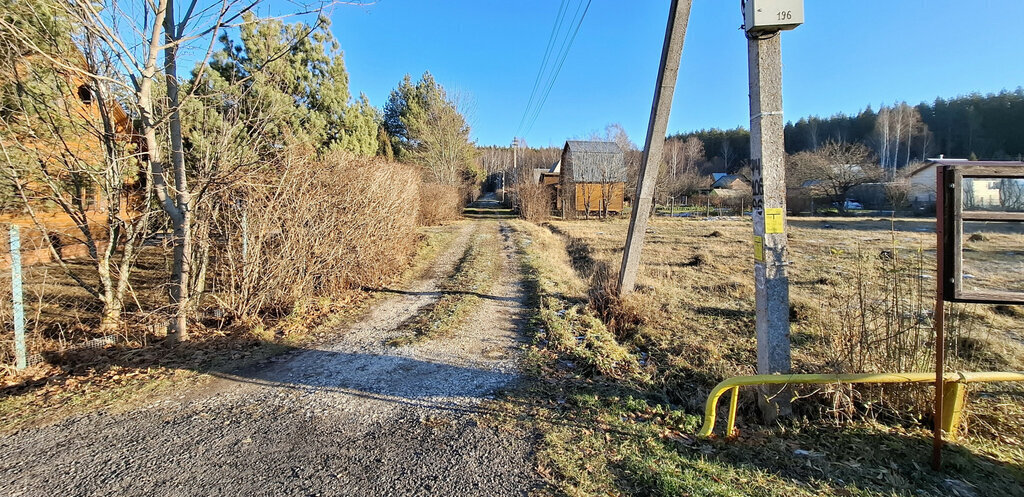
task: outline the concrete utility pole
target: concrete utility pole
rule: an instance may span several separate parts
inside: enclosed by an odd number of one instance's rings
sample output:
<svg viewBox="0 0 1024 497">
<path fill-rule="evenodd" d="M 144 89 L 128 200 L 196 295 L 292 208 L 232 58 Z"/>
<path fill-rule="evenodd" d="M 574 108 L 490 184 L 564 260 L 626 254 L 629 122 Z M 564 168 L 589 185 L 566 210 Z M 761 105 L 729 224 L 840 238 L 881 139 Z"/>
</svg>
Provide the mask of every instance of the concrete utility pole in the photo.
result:
<svg viewBox="0 0 1024 497">
<path fill-rule="evenodd" d="M 751 154 L 753 201 L 754 260 L 758 374 L 789 373 L 791 368 L 789 315 L 789 284 L 786 270 L 787 258 L 787 239 L 785 231 L 785 185 L 782 102 L 781 89 L 781 38 L 777 35 L 766 39 L 750 39 L 748 43 L 750 70 Z M 762 402 L 762 410 L 766 419 L 790 414 L 789 399 L 784 391 L 766 392 L 771 401 Z"/>
<path fill-rule="evenodd" d="M 663 154 L 663 150 L 676 82 L 691 8 L 692 0 L 673 0 L 671 4 L 659 71 L 653 102 L 644 151 L 631 213 L 630 225 L 620 269 L 618 287 L 620 295 L 631 293 L 635 287 L 642 249 L 652 205 L 652 199 Z"/>
<path fill-rule="evenodd" d="M 782 67 L 780 29 L 793 29 L 803 21 L 802 0 L 748 0 L 742 2 L 748 46 L 752 184 L 753 196 L 752 206 L 758 373 L 762 374 L 789 373 L 791 366 L 789 308 L 788 255 L 785 214 L 786 208 L 784 129 L 782 98 Z M 762 413 L 767 422 L 791 414 L 789 390 L 785 387 L 765 387 L 760 398 Z"/>
<path fill-rule="evenodd" d="M 516 171 L 517 167 L 517 149 L 519 146 L 519 139 L 515 136 L 511 146 L 513 154 L 513 171 Z"/>
</svg>

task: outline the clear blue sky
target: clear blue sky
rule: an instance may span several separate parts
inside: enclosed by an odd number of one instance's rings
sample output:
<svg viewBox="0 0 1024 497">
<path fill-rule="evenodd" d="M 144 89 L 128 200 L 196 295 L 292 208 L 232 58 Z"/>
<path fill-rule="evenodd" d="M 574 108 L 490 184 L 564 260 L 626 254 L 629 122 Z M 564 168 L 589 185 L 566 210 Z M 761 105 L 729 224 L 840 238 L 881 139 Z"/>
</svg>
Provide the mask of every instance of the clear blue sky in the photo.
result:
<svg viewBox="0 0 1024 497">
<path fill-rule="evenodd" d="M 806 24 L 783 35 L 785 112 L 789 121 L 804 116 L 857 112 L 868 104 L 905 100 L 913 104 L 977 91 L 985 93 L 1024 86 L 1024 0 L 805 0 Z M 419 75 L 428 69 L 446 87 L 471 96 L 473 136 L 481 145 L 508 145 L 521 119 L 561 1 L 557 0 L 381 0 L 369 7 L 338 6 L 334 9 L 332 30 L 343 48 L 353 93 L 365 92 L 375 106 L 381 106 L 404 74 Z M 616 121 L 622 124 L 636 143 L 643 145 L 669 5 L 669 0 L 594 0 L 539 119 L 525 138 L 531 146 L 560 145 L 565 138 L 586 135 Z M 746 44 L 740 28 L 739 0 L 695 0 L 670 124 L 669 133 L 701 128 L 747 126 L 748 118 Z"/>
</svg>

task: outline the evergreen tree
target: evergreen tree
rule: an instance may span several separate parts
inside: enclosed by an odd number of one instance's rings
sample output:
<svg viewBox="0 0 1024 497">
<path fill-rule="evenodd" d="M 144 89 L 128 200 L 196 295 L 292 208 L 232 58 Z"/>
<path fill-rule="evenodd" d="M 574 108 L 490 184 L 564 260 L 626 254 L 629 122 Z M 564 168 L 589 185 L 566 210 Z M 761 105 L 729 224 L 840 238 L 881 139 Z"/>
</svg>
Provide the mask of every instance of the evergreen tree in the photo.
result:
<svg viewBox="0 0 1024 497">
<path fill-rule="evenodd" d="M 476 180 L 480 173 L 473 161 L 476 147 L 470 138 L 470 128 L 465 118 L 458 109 L 458 102 L 449 96 L 443 87 L 439 85 L 430 73 L 426 72 L 415 85 L 407 74 L 396 89 L 392 91 L 384 110 L 383 126 L 387 134 L 394 138 L 396 155 L 400 158 L 414 160 L 424 166 L 436 181 L 448 185 L 457 185 L 468 180 Z"/>
<path fill-rule="evenodd" d="M 210 65 L 229 83 L 243 85 L 243 95 L 251 101 L 243 107 L 250 112 L 266 115 L 274 124 L 266 128 L 278 146 L 306 145 L 318 150 L 338 148 L 364 155 L 371 155 L 377 151 L 377 114 L 364 95 L 353 103 L 349 90 L 349 82 L 340 47 L 329 31 L 329 19 L 321 16 L 313 27 L 302 23 L 286 24 L 279 20 L 270 19 L 257 21 L 250 15 L 240 29 L 238 42 L 222 36 L 224 47 Z"/>
</svg>

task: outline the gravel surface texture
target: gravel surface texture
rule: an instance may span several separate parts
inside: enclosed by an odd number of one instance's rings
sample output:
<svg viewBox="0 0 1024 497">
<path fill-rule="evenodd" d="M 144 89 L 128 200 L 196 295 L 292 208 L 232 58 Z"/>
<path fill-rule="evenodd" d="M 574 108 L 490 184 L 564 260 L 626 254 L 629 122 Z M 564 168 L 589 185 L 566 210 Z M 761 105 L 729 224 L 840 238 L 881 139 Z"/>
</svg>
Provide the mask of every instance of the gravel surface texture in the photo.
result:
<svg viewBox="0 0 1024 497">
<path fill-rule="evenodd" d="M 201 389 L 118 414 L 99 412 L 70 418 L 53 425 L 23 430 L 0 439 L 0 495 L 29 496 L 144 495 L 148 496 L 411 495 L 524 495 L 542 487 L 533 465 L 534 434 L 487 423 L 488 399 L 517 382 L 517 362 L 524 304 L 514 245 L 506 228 L 498 220 L 463 223 L 453 245 L 437 259 L 430 276 L 390 295 L 330 345 L 295 351 L 219 379 Z M 401 333 L 399 325 L 438 298 L 438 281 L 450 275 L 457 260 L 478 233 L 489 231 L 504 240 L 503 274 L 453 337 L 397 348 L 385 344 Z"/>
</svg>

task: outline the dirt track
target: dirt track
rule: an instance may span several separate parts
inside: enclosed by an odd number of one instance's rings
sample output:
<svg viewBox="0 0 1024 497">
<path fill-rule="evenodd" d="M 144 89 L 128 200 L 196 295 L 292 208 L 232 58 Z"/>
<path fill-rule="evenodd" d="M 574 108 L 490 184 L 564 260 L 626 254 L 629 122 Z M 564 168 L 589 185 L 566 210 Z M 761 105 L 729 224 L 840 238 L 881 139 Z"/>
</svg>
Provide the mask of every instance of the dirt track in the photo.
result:
<svg viewBox="0 0 1024 497">
<path fill-rule="evenodd" d="M 532 434 L 498 429 L 479 422 L 488 398 L 518 381 L 516 365 L 523 299 L 513 243 L 498 221 L 475 221 L 462 224 L 455 243 L 437 259 L 431 277 L 394 292 L 329 346 L 292 352 L 266 365 L 229 375 L 196 392 L 163 400 L 124 414 L 96 413 L 69 419 L 54 425 L 19 432 L 0 439 L 0 495 L 223 495 L 256 496 L 301 495 L 523 495 L 540 485 L 532 460 Z M 485 230 L 504 240 L 503 275 L 454 337 L 398 348 L 385 345 L 401 332 L 398 325 L 438 298 L 438 280 L 447 277 L 474 234 Z"/>
</svg>

